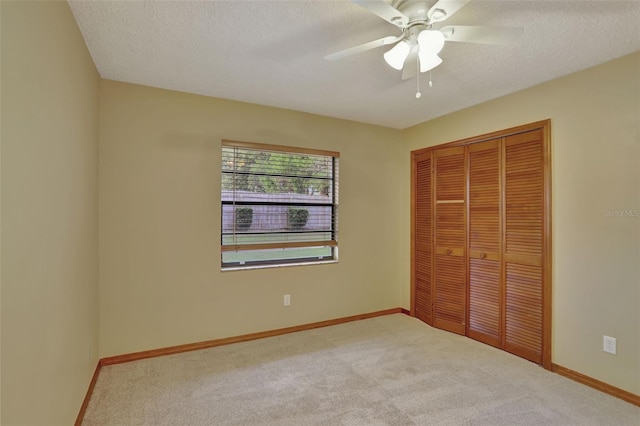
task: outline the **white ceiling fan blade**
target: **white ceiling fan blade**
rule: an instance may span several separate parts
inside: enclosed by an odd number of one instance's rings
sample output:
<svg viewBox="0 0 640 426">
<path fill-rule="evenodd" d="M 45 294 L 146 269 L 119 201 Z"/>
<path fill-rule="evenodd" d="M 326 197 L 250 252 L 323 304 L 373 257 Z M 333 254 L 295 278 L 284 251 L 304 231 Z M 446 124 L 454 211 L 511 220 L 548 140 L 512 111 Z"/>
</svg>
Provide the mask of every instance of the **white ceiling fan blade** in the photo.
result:
<svg viewBox="0 0 640 426">
<path fill-rule="evenodd" d="M 352 0 L 352 2 L 374 14 L 386 21 L 401 28 L 405 26 L 409 22 L 409 18 L 401 12 L 399 11 L 383 0 Z"/>
<path fill-rule="evenodd" d="M 412 49 L 406 59 L 404 63 L 402 76 L 402 80 L 410 79 L 416 76 L 418 72 L 418 53 L 417 49 Z"/>
<path fill-rule="evenodd" d="M 400 40 L 403 36 L 388 36 L 383 38 L 375 40 L 356 46 L 333 53 L 328 55 L 323 58 L 327 60 L 332 61 L 341 59 L 346 57 L 373 49 L 383 46 L 392 44 Z"/>
<path fill-rule="evenodd" d="M 453 15 L 460 9 L 467 4 L 471 0 L 440 0 L 431 7 L 427 13 L 427 15 L 431 23 L 444 21 L 444 20 L 449 18 Z"/>
<path fill-rule="evenodd" d="M 472 26 L 462 26 L 454 25 L 441 28 L 440 30 L 444 35 L 446 41 L 504 45 L 513 43 L 524 33 L 524 28 L 510 27 Z"/>
</svg>

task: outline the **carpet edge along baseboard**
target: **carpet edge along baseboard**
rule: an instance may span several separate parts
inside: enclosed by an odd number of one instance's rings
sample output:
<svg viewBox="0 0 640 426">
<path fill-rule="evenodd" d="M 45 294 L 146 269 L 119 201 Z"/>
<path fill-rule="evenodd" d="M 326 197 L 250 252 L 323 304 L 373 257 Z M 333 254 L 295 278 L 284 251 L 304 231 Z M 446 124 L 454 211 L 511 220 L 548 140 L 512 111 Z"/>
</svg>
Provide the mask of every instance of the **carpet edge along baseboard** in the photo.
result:
<svg viewBox="0 0 640 426">
<path fill-rule="evenodd" d="M 84 399 L 83 400 L 81 407 L 74 423 L 74 426 L 81 426 L 87 408 L 92 394 L 96 384 L 101 367 L 100 359 L 97 364 Z"/>
<path fill-rule="evenodd" d="M 568 368 L 552 363 L 552 371 L 556 373 L 580 383 L 598 390 L 640 407 L 640 396 L 628 391 L 619 388 L 601 381 Z"/>
<path fill-rule="evenodd" d="M 385 310 L 351 316 L 288 327 L 236 336 L 174 346 L 108 357 L 102 358 L 100 361 L 101 366 L 123 363 L 143 359 L 186 352 L 230 344 L 249 341 L 301 331 L 330 326 L 365 319 L 381 316 L 399 313 L 409 314 L 408 311 L 402 308 L 394 308 Z"/>
</svg>

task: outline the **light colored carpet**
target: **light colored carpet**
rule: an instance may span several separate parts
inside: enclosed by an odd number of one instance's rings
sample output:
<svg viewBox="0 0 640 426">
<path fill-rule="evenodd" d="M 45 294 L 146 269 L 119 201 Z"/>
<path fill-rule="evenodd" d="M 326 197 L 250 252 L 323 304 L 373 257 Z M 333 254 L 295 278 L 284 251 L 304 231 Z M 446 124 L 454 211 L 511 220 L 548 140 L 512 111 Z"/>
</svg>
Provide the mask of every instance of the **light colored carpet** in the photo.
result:
<svg viewBox="0 0 640 426">
<path fill-rule="evenodd" d="M 640 408 L 550 372 L 530 362 L 467 338 L 432 328 L 416 319 L 400 314 L 396 314 L 275 337 L 106 367 L 102 369 L 84 418 L 84 425 L 530 425 L 640 425 Z"/>
</svg>

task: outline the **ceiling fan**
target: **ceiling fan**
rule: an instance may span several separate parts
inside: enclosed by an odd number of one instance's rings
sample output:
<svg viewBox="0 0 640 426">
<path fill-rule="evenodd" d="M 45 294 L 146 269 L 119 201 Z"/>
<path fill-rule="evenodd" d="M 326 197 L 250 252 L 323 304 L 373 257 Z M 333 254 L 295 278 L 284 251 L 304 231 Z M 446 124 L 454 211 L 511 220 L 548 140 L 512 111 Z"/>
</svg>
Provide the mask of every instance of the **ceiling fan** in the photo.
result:
<svg viewBox="0 0 640 426">
<path fill-rule="evenodd" d="M 385 60 L 391 67 L 403 71 L 402 80 L 412 78 L 420 72 L 429 71 L 442 63 L 442 59 L 438 56 L 446 41 L 491 44 L 510 44 L 523 33 L 523 28 L 504 27 L 448 25 L 435 30 L 434 25 L 444 21 L 452 16 L 471 0 L 439 0 L 429 8 L 430 0 L 392 0 L 390 4 L 384 0 L 350 0 L 353 2 L 402 30 L 402 34 L 395 36 L 388 36 L 327 55 L 325 59 L 333 61 L 383 46 L 395 45 L 383 55 Z"/>
</svg>

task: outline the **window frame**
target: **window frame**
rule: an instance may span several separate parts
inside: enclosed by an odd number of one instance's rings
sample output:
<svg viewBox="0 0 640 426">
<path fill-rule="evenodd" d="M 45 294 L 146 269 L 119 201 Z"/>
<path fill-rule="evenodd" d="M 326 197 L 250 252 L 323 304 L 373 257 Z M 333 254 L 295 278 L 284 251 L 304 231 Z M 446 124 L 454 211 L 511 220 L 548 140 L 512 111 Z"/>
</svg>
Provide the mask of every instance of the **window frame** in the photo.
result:
<svg viewBox="0 0 640 426">
<path fill-rule="evenodd" d="M 261 152 L 330 157 L 331 163 L 331 178 L 326 178 L 331 184 L 331 203 L 326 203 L 275 201 L 244 201 L 238 202 L 235 198 L 231 201 L 223 199 L 223 176 L 227 174 L 234 176 L 241 173 L 225 171 L 224 165 L 221 165 L 220 175 L 221 179 L 220 199 L 221 213 L 220 239 L 221 247 L 220 263 L 222 271 L 231 270 L 278 267 L 285 266 L 308 265 L 334 263 L 338 262 L 338 220 L 339 152 L 281 145 L 267 144 L 222 139 L 220 149 L 221 161 L 224 161 L 224 148 L 232 148 L 242 150 L 250 150 Z M 259 243 L 248 243 L 242 244 L 224 243 L 224 235 L 242 235 L 236 233 L 235 224 L 233 233 L 225 232 L 224 215 L 224 205 L 234 205 L 234 213 L 235 206 L 256 205 L 297 207 L 303 206 L 316 207 L 331 207 L 331 230 L 316 232 L 330 232 L 331 238 L 326 240 L 312 241 L 278 241 Z M 331 255 L 320 258 L 307 257 L 293 258 L 283 257 L 267 260 L 255 260 L 248 262 L 224 262 L 224 255 L 228 252 L 247 252 L 259 250 L 283 250 L 283 254 L 289 250 L 299 248 L 314 248 L 329 247 Z M 276 174 L 267 174 L 267 176 L 284 176 Z M 287 176 L 292 178 L 301 176 Z"/>
</svg>

